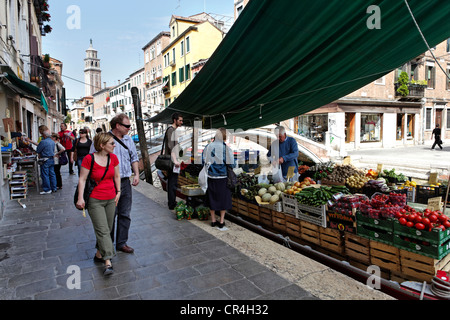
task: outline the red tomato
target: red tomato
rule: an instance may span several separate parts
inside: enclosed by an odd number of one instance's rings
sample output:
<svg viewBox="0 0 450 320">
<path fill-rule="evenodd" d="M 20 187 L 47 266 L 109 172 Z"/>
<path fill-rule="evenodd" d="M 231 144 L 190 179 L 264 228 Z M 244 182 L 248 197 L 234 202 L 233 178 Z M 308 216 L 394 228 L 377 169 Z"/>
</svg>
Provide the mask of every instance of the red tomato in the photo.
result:
<svg viewBox="0 0 450 320">
<path fill-rule="evenodd" d="M 424 227 L 429 227 L 431 224 L 430 219 L 426 217 L 424 218 L 422 218 L 422 223 L 426 226 Z"/>
<path fill-rule="evenodd" d="M 448 217 L 446 215 L 442 214 L 438 216 L 439 221 L 442 223 L 443 223 L 448 220 Z"/>
<path fill-rule="evenodd" d="M 432 224 L 433 223 L 436 222 L 438 220 L 438 216 L 433 213 L 431 213 L 428 218 Z"/>
<path fill-rule="evenodd" d="M 399 223 L 403 225 L 406 225 L 407 221 L 404 217 L 403 217 L 399 219 Z"/>
<path fill-rule="evenodd" d="M 443 225 L 446 227 L 444 228 L 449 228 L 450 226 L 450 221 L 446 220 L 447 221 L 443 222 Z"/>
<path fill-rule="evenodd" d="M 415 225 L 416 229 L 421 230 L 425 229 L 425 228 L 424 224 L 420 223 L 416 223 Z"/>
<path fill-rule="evenodd" d="M 417 216 L 415 213 L 412 213 L 408 215 L 407 218 L 408 221 L 414 221 Z"/>
<path fill-rule="evenodd" d="M 421 223 L 423 219 L 421 216 L 417 215 L 413 222 L 417 223 Z"/>
<path fill-rule="evenodd" d="M 414 223 L 410 221 L 409 220 L 406 224 L 407 227 L 413 227 L 414 225 Z"/>
</svg>

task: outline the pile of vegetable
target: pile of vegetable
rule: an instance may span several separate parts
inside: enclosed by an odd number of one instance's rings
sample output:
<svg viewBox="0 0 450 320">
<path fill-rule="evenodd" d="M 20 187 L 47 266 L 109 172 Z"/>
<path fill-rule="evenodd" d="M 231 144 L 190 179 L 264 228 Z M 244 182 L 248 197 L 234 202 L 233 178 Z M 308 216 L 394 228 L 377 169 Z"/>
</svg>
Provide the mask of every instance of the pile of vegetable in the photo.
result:
<svg viewBox="0 0 450 320">
<path fill-rule="evenodd" d="M 341 193 L 344 194 L 348 194 L 350 193 L 347 187 L 338 185 L 334 186 L 327 186 L 321 185 L 320 188 L 308 187 L 310 188 L 305 188 L 301 191 L 294 195 L 299 203 L 303 204 L 317 207 L 326 204 L 330 199 L 332 201 L 333 195 Z"/>
<path fill-rule="evenodd" d="M 398 174 L 396 173 L 394 168 L 390 170 L 384 169 L 380 176 L 386 179 L 387 181 L 391 183 L 404 182 L 407 180 L 405 176 L 402 173 Z"/>
<path fill-rule="evenodd" d="M 327 176 L 333 172 L 333 169 L 335 165 L 335 163 L 331 161 L 328 162 L 315 164 L 314 166 L 309 167 L 309 169 L 305 172 L 308 172 L 310 177 L 311 176 L 316 181 L 320 180 L 327 177 Z"/>
<path fill-rule="evenodd" d="M 363 192 L 367 193 L 378 192 L 387 192 L 390 190 L 386 183 L 386 180 L 383 178 L 379 178 L 375 180 L 370 180 L 365 183 L 363 187 L 366 190 Z"/>
<path fill-rule="evenodd" d="M 350 187 L 350 188 L 359 189 L 363 188 L 364 184 L 369 181 L 369 177 L 359 174 L 354 174 L 352 175 L 346 179 L 346 185 Z"/>
<path fill-rule="evenodd" d="M 299 192 L 303 189 L 311 185 L 315 185 L 316 183 L 314 180 L 309 177 L 305 177 L 302 182 L 288 182 L 287 181 L 285 190 L 283 191 L 284 193 L 294 195 Z"/>
<path fill-rule="evenodd" d="M 356 169 L 353 165 L 349 164 L 345 165 L 337 165 L 333 168 L 333 172 L 326 177 L 326 181 L 329 182 L 341 184 L 345 184 L 348 178 L 352 177 L 350 176 L 355 176 L 364 175 L 363 171 Z"/>
</svg>

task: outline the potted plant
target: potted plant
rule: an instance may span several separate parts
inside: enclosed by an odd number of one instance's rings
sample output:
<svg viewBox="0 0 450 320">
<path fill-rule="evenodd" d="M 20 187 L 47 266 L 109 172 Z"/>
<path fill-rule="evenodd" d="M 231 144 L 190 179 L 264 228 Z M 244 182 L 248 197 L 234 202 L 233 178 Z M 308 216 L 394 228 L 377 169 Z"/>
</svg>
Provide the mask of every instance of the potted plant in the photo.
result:
<svg viewBox="0 0 450 320">
<path fill-rule="evenodd" d="M 398 85 L 397 91 L 401 96 L 405 97 L 409 95 L 409 91 L 408 87 L 409 81 L 409 77 L 407 73 L 403 71 L 400 75 L 398 81 Z"/>
<path fill-rule="evenodd" d="M 47 68 L 47 70 L 50 66 L 50 56 L 49 54 L 45 54 L 43 58 L 43 64 L 44 68 Z"/>
</svg>

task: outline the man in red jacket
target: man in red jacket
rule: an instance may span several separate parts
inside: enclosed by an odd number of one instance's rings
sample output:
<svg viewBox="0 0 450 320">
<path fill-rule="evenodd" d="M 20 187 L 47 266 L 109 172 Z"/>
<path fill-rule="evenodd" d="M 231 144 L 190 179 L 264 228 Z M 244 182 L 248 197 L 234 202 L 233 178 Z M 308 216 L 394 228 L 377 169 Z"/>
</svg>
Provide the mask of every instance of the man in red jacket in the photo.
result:
<svg viewBox="0 0 450 320">
<path fill-rule="evenodd" d="M 67 125 L 65 123 L 61 123 L 60 127 L 61 131 L 58 133 L 60 138 L 60 143 L 63 145 L 66 150 L 67 156 L 69 160 L 69 172 L 72 176 L 73 175 L 75 174 L 73 170 L 73 162 L 72 149 L 73 145 L 72 143 L 75 139 L 75 137 L 71 131 L 67 129 Z"/>
</svg>

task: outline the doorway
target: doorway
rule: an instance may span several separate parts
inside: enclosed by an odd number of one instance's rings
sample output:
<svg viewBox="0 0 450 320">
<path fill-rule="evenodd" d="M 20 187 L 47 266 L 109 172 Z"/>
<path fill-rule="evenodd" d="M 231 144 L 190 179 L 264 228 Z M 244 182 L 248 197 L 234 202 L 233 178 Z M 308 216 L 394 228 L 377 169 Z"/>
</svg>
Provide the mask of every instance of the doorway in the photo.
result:
<svg viewBox="0 0 450 320">
<path fill-rule="evenodd" d="M 345 113 L 345 142 L 348 143 L 355 142 L 355 113 Z"/>
</svg>

